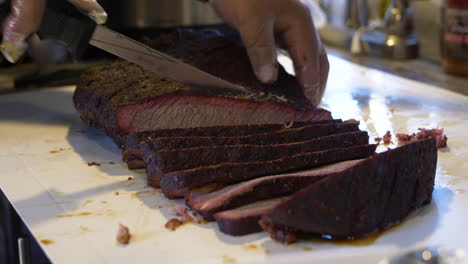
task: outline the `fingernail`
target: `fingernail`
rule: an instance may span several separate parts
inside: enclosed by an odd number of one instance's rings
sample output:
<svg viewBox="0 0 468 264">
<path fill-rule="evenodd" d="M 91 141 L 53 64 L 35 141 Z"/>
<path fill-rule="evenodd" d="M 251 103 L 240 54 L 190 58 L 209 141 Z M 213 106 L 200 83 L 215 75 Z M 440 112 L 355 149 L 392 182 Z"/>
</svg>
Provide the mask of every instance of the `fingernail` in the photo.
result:
<svg viewBox="0 0 468 264">
<path fill-rule="evenodd" d="M 98 5 L 94 10 L 89 12 L 88 15 L 91 19 L 92 19 L 98 24 L 105 24 L 107 20 L 108 16 L 106 12 L 102 7 Z"/>
<path fill-rule="evenodd" d="M 6 59 L 11 63 L 16 63 L 26 51 L 28 47 L 27 43 L 23 41 L 17 41 L 13 42 L 9 41 L 3 41 L 0 45 L 0 51 L 3 55 L 5 59 Z"/>
<path fill-rule="evenodd" d="M 296 70 L 296 76 L 298 76 L 299 81 L 303 89 L 305 95 L 314 105 L 318 105 L 320 101 L 321 97 L 321 93 L 319 72 L 318 70 L 315 72 L 311 72 L 308 67 L 304 65 Z"/>
<path fill-rule="evenodd" d="M 277 64 L 267 64 L 269 65 L 264 65 L 259 68 L 256 73 L 260 81 L 264 83 L 271 84 L 275 82 L 277 78 L 278 71 L 278 67 Z"/>
</svg>

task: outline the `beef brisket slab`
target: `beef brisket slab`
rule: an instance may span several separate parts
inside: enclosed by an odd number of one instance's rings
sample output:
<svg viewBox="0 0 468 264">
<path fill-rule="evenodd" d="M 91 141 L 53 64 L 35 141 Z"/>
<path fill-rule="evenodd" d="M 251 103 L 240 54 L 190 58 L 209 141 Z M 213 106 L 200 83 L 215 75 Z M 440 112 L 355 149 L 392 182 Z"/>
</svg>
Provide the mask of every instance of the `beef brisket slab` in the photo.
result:
<svg viewBox="0 0 468 264">
<path fill-rule="evenodd" d="M 306 140 L 323 135 L 341 132 L 359 131 L 358 125 L 349 123 L 343 124 L 341 120 L 335 120 L 330 120 L 299 122 L 297 121 L 281 124 L 241 125 L 235 126 L 222 126 L 180 129 L 160 130 L 128 134 L 123 141 L 123 158 L 127 163 L 130 169 L 136 169 L 145 168 L 140 149 L 142 145 L 146 145 L 150 148 L 159 150 L 176 149 L 183 149 L 204 146 L 238 145 L 245 144 L 277 144 L 298 141 L 299 136 Z M 319 129 L 317 125 L 326 125 L 330 125 Z M 288 137 L 288 134 L 298 134 L 295 136 Z M 298 128 L 309 127 L 305 129 Z"/>
<path fill-rule="evenodd" d="M 274 160 L 236 163 L 223 163 L 164 174 L 160 178 L 158 174 L 148 175 L 150 186 L 160 186 L 164 193 L 169 198 L 183 197 L 191 189 L 213 183 L 217 184 L 226 185 L 264 176 L 296 170 L 305 169 L 347 160 L 364 158 L 372 155 L 375 151 L 377 145 L 373 144 L 371 145 L 364 145 L 345 148 L 336 148 L 323 151 L 306 153 L 294 155 Z"/>
<path fill-rule="evenodd" d="M 331 119 L 331 115 L 328 111 L 316 108 L 308 101 L 296 79 L 280 67 L 278 81 L 272 86 L 263 85 L 255 76 L 244 47 L 215 32 L 196 32 L 186 31 L 173 34 L 153 43 L 155 48 L 167 53 L 214 75 L 247 88 L 253 93 L 217 91 L 187 86 L 146 71 L 137 65 L 122 61 L 117 61 L 107 65 L 93 67 L 82 74 L 73 97 L 74 104 L 84 121 L 99 128 L 109 135 L 118 138 L 127 133 L 163 129 L 232 125 L 282 123 L 292 120 L 302 121 Z"/>
<path fill-rule="evenodd" d="M 207 220 L 213 220 L 213 215 L 218 212 L 223 211 L 241 206 L 261 200 L 265 200 L 292 194 L 317 181 L 325 177 L 346 173 L 347 169 L 363 160 L 349 160 L 308 170 L 291 173 L 268 176 L 259 178 L 229 186 L 209 193 L 192 193 L 187 201 L 187 205 L 202 215 Z M 230 215 L 234 214 L 233 211 Z"/>
<path fill-rule="evenodd" d="M 431 202 L 437 161 L 437 152 L 435 140 L 431 138 L 408 144 L 376 155 L 363 161 L 348 169 L 348 173 L 322 179 L 298 192 L 265 214 L 260 221 L 263 228 L 275 239 L 282 240 L 287 243 L 295 239 L 297 234 L 311 234 L 328 235 L 336 239 L 352 239 L 365 236 L 389 227 L 401 221 L 413 211 L 418 208 Z"/>
</svg>

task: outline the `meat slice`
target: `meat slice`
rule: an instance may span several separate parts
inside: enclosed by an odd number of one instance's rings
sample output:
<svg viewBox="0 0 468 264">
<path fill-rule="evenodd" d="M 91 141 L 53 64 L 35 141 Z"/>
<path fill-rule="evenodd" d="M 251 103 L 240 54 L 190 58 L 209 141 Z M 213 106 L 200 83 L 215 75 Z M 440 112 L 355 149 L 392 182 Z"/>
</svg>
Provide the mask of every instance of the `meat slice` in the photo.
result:
<svg viewBox="0 0 468 264">
<path fill-rule="evenodd" d="M 284 123 L 292 120 L 303 121 L 332 119 L 329 111 L 315 108 L 306 97 L 295 77 L 289 74 L 280 66 L 278 80 L 271 86 L 262 84 L 256 77 L 251 67 L 245 48 L 236 42 L 228 39 L 218 32 L 198 32 L 184 31 L 165 36 L 159 41 L 155 41 L 153 47 L 193 65 L 218 77 L 242 86 L 253 93 L 212 89 L 206 89 L 183 85 L 149 72 L 138 66 L 124 61 L 117 61 L 107 65 L 93 67 L 82 74 L 73 97 L 74 104 L 84 121 L 99 128 L 116 139 L 127 133 L 163 129 L 216 126 L 225 125 L 264 124 Z M 164 40 L 171 38 L 170 43 Z"/>
<path fill-rule="evenodd" d="M 422 206 L 431 202 L 437 161 L 437 150 L 434 138 L 411 143 L 373 156 L 348 169 L 346 174 L 340 174 L 333 177 L 326 177 L 292 195 L 291 198 L 281 203 L 262 217 L 261 225 L 275 239 L 289 238 L 285 242 L 290 242 L 298 234 L 313 234 L 328 235 L 335 239 L 352 239 L 368 235 L 391 226 L 403 220 L 409 213 Z"/>
<path fill-rule="evenodd" d="M 139 132 L 122 135 L 121 146 L 119 147 L 133 149 L 137 149 L 140 142 L 150 140 L 148 139 L 169 138 L 211 137 L 236 137 L 271 132 L 285 129 L 298 128 L 314 124 L 323 124 L 342 123 L 342 119 L 329 119 L 331 120 L 307 121 L 291 121 L 283 123 L 271 124 L 234 125 L 222 126 L 201 127 L 166 129 L 162 129 Z"/>
<path fill-rule="evenodd" d="M 133 133 L 125 136 L 124 143 L 123 159 L 128 163 L 130 169 L 137 169 L 145 167 L 140 149 L 141 145 L 147 145 L 153 149 L 161 150 L 172 149 L 182 149 L 203 146 L 236 145 L 245 144 L 259 144 L 264 142 L 264 144 L 287 143 L 280 140 L 288 141 L 297 137 L 289 138 L 285 136 L 279 137 L 274 137 L 274 135 L 281 135 L 285 133 L 275 133 L 286 130 L 291 131 L 285 134 L 290 134 L 298 132 L 303 134 L 307 133 L 310 138 L 328 132 L 332 134 L 336 132 L 343 132 L 356 131 L 360 128 L 356 125 L 347 124 L 343 126 L 336 126 L 325 127 L 311 133 L 312 127 L 305 130 L 295 129 L 312 125 L 337 124 L 343 122 L 340 120 L 335 120 L 330 120 L 301 122 L 290 122 L 282 124 L 270 124 L 256 125 L 222 126 L 203 128 L 160 130 L 149 132 Z M 269 132 L 274 133 L 270 138 Z M 266 136 L 269 138 L 260 139 Z"/>
<path fill-rule="evenodd" d="M 250 204 L 237 208 L 217 213 L 214 216 L 219 228 L 222 232 L 230 235 L 237 236 L 245 235 L 261 231 L 262 229 L 258 223 L 262 215 L 266 214 L 267 212 L 286 199 L 286 197 L 282 197 L 273 199 L 261 201 Z"/>
<path fill-rule="evenodd" d="M 367 131 L 358 131 L 347 133 L 327 136 L 296 143 L 269 145 L 247 145 L 217 146 L 201 147 L 179 150 L 165 150 L 159 151 L 151 148 L 147 145 L 142 146 L 143 155 L 147 170 L 147 175 L 158 175 L 169 172 L 182 170 L 221 163 L 234 163 L 273 160 L 296 154 L 320 151 L 333 148 L 339 146 L 344 148 L 354 146 L 367 144 L 369 140 Z"/>
<path fill-rule="evenodd" d="M 341 161 L 364 158 L 371 155 L 375 152 L 376 144 L 371 145 L 364 145 L 345 148 L 337 148 L 323 151 L 306 153 L 294 155 L 274 160 L 237 163 L 222 163 L 215 165 L 207 166 L 169 173 L 163 174 L 161 178 L 156 175 L 149 175 L 150 184 L 157 185 L 160 178 L 160 186 L 165 195 L 170 198 L 183 197 L 191 189 L 213 183 L 226 185 L 264 176 L 296 170 L 311 168 Z"/>
<path fill-rule="evenodd" d="M 345 161 L 308 170 L 298 172 L 268 176 L 232 185 L 210 193 L 202 194 L 192 193 L 187 201 L 187 205 L 202 215 L 207 220 L 213 220 L 213 214 L 222 211 L 230 209 L 254 202 L 292 194 L 309 185 L 325 177 L 346 173 L 346 170 L 360 162 L 362 160 L 355 160 Z"/>
<path fill-rule="evenodd" d="M 302 122 L 304 125 L 292 128 L 282 129 L 276 131 L 246 135 L 224 136 L 210 136 L 200 137 L 196 136 L 190 137 L 173 137 L 157 138 L 141 142 L 139 146 L 147 145 L 154 149 L 162 150 L 183 149 L 205 146 L 249 145 L 268 145 L 286 143 L 305 141 L 323 136 L 348 132 L 359 131 L 359 127 L 358 124 L 350 123 L 334 123 L 327 122 L 332 120 L 306 123 Z"/>
</svg>

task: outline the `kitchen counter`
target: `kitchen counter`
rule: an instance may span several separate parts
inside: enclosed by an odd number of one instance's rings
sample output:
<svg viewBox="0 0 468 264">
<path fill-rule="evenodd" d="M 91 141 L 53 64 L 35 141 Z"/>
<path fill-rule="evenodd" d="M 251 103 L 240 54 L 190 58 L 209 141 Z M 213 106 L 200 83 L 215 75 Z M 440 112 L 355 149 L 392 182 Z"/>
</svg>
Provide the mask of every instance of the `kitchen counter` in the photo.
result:
<svg viewBox="0 0 468 264">
<path fill-rule="evenodd" d="M 328 46 L 327 51 L 329 55 L 334 55 L 360 65 L 386 72 L 402 77 L 421 82 L 466 95 L 468 95 L 468 76 L 457 76 L 448 74 L 444 72 L 439 61 L 423 58 L 408 60 L 399 60 L 382 58 L 363 55 L 354 55 L 343 49 Z"/>
<path fill-rule="evenodd" d="M 1 189 L 49 258 L 55 263 L 145 263 L 149 260 L 160 263 L 344 263 L 376 263 L 385 256 L 428 245 L 440 245 L 468 250 L 467 231 L 463 227 L 468 220 L 466 205 L 468 201 L 468 141 L 466 135 L 468 128 L 468 97 L 419 82 L 413 81 L 357 65 L 330 55 L 331 68 L 329 85 L 322 106 L 333 113 L 334 118 L 361 120 L 361 129 L 368 131 L 372 139 L 389 131 L 393 134 L 415 132 L 420 127 L 440 127 L 445 129 L 450 147 L 440 150 L 433 202 L 410 216 L 401 224 L 368 240 L 351 243 L 329 243 L 317 240 L 305 241 L 289 246 L 278 244 L 262 233 L 239 237 L 231 237 L 220 232 L 215 224 L 188 224 L 173 232 L 164 228 L 164 223 L 174 216 L 173 208 L 184 203 L 180 200 L 168 200 L 158 190 L 146 187 L 146 177 L 143 171 L 129 171 L 121 161 L 120 151 L 112 141 L 98 130 L 86 127 L 73 107 L 72 100 L 73 86 L 9 94 L 0 96 L 0 163 L 2 169 Z M 128 225 L 132 236 L 129 246 L 121 246 L 115 241 L 119 222 Z M 282 56 L 281 61 L 291 70 L 291 62 Z M 92 162 L 98 162 L 101 166 L 92 166 Z M 389 146 L 379 146 L 380 151 Z"/>
</svg>

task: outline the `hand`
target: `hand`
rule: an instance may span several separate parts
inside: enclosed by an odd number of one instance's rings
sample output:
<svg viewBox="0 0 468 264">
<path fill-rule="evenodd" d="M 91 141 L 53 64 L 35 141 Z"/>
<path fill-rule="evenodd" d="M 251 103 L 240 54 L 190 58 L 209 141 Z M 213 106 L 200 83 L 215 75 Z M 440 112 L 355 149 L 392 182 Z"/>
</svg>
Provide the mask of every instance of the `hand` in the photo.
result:
<svg viewBox="0 0 468 264">
<path fill-rule="evenodd" d="M 12 63 L 16 62 L 24 53 L 28 47 L 26 40 L 31 34 L 37 31 L 40 25 L 46 4 L 46 0 L 11 0 L 11 12 L 3 23 L 3 40 L 0 46 L 0 50 L 5 58 Z M 82 10 L 88 13 L 88 15 L 98 23 L 101 24 L 106 23 L 107 15 L 103 8 L 94 0 L 67 0 L 71 3 Z M 0 0 L 1 5 L 6 0 Z"/>
<path fill-rule="evenodd" d="M 278 72 L 278 68 L 276 48 L 277 44 L 275 40 L 280 40 L 286 47 L 293 60 L 297 78 L 307 98 L 315 105 L 319 104 L 324 92 L 328 76 L 329 64 L 325 50 L 315 29 L 308 4 L 308 0 L 211 0 L 214 6 L 220 16 L 229 24 L 238 30 L 244 42 L 253 68 L 260 81 L 269 84 L 276 82 Z"/>
</svg>

